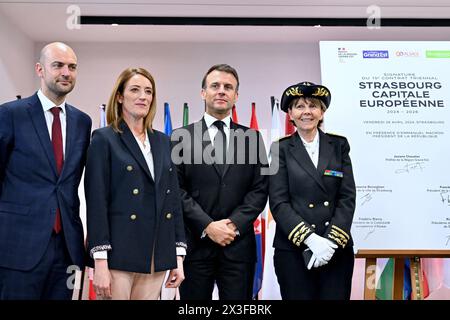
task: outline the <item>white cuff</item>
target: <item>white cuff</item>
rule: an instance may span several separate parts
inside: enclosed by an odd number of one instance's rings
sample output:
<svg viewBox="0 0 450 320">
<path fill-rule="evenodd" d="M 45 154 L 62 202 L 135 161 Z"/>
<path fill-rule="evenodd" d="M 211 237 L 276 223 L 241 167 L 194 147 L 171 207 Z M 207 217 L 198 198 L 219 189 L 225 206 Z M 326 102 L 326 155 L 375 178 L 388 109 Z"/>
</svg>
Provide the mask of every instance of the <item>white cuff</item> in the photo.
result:
<svg viewBox="0 0 450 320">
<path fill-rule="evenodd" d="M 186 254 L 186 249 L 183 247 L 176 247 L 176 255 L 179 256 L 185 256 Z"/>
<path fill-rule="evenodd" d="M 96 259 L 108 259 L 107 254 L 107 250 L 103 250 L 105 251 L 98 251 L 93 253 L 93 258 Z"/>
</svg>

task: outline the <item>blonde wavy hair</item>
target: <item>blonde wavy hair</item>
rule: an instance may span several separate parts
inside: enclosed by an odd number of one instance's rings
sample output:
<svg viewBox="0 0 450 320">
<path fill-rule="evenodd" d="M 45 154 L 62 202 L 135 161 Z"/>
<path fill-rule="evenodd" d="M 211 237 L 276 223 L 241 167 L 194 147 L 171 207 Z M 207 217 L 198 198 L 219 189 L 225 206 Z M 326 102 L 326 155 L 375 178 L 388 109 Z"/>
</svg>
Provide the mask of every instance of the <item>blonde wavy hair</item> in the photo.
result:
<svg viewBox="0 0 450 320">
<path fill-rule="evenodd" d="M 122 133 L 119 127 L 120 122 L 123 121 L 123 115 L 122 104 L 118 102 L 119 94 L 123 96 L 125 86 L 129 79 L 136 75 L 141 75 L 148 79 L 151 82 L 153 90 L 152 91 L 152 100 L 148 114 L 144 117 L 144 128 L 146 128 L 152 132 L 152 125 L 156 112 L 156 87 L 154 79 L 152 75 L 146 69 L 142 68 L 127 68 L 119 75 L 109 99 L 106 109 L 106 118 L 108 125 L 111 125 L 114 131 Z"/>
</svg>

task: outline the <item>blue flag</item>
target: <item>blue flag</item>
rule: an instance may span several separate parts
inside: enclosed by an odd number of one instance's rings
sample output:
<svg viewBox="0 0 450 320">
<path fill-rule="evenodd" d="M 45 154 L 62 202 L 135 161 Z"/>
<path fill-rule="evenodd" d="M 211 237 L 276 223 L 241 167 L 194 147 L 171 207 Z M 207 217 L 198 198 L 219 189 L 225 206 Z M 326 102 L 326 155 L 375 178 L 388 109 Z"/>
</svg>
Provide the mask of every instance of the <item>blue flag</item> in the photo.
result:
<svg viewBox="0 0 450 320">
<path fill-rule="evenodd" d="M 172 131 L 172 124 L 171 120 L 169 104 L 168 103 L 164 103 L 164 133 L 167 135 L 171 135 Z"/>
<path fill-rule="evenodd" d="M 105 108 L 106 108 L 105 104 L 103 104 L 99 107 L 100 109 L 100 121 L 99 128 L 105 127 L 107 125 L 106 120 L 106 115 Z"/>
<path fill-rule="evenodd" d="M 412 288 L 411 280 L 410 265 L 410 260 L 409 258 L 405 258 L 404 261 L 404 282 L 403 299 L 406 300 L 411 300 Z"/>
</svg>

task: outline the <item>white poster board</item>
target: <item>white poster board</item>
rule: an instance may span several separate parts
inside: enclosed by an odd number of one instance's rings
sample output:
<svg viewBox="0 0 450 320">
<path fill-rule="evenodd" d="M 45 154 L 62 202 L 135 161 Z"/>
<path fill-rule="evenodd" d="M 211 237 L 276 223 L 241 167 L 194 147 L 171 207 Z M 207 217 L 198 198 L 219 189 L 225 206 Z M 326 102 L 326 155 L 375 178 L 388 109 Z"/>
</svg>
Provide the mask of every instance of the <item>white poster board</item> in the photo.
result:
<svg viewBox="0 0 450 320">
<path fill-rule="evenodd" d="M 339 134 L 347 137 L 351 147 L 351 155 L 357 190 L 356 210 L 351 230 L 357 249 L 410 250 L 450 250 L 450 42 L 346 42 L 325 41 L 320 43 L 322 83 L 330 89 L 332 98 L 330 107 L 325 115 L 324 126 L 326 132 Z"/>
</svg>

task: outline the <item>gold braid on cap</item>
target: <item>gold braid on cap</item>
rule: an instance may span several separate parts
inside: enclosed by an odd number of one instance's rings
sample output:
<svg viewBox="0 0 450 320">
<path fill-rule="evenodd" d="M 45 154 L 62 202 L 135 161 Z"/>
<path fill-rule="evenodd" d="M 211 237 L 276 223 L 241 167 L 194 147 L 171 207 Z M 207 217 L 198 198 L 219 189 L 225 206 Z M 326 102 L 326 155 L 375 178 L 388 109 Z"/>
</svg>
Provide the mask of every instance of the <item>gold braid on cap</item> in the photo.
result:
<svg viewBox="0 0 450 320">
<path fill-rule="evenodd" d="M 303 94 L 299 89 L 298 87 L 293 88 L 293 87 L 288 90 L 287 91 L 285 94 L 287 96 L 303 96 Z"/>
<path fill-rule="evenodd" d="M 314 96 L 327 96 L 329 95 L 329 91 L 324 88 L 317 88 L 315 92 L 311 95 Z"/>
</svg>

